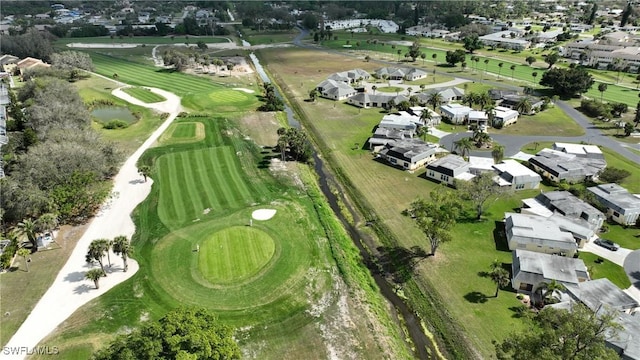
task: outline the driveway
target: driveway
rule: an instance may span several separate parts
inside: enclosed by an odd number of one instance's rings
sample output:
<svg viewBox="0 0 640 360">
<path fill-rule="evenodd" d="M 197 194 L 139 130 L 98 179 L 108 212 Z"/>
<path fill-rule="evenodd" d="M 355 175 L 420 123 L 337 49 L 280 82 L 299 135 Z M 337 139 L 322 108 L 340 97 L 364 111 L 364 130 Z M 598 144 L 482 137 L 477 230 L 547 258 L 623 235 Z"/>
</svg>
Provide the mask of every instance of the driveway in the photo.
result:
<svg viewBox="0 0 640 360">
<path fill-rule="evenodd" d="M 591 242 L 586 243 L 584 247 L 581 251 L 588 252 L 592 253 L 604 259 L 606 259 L 622 267 L 626 258 L 633 250 L 622 248 L 616 251 L 611 251 L 593 243 L 593 241 L 589 241 Z"/>
</svg>

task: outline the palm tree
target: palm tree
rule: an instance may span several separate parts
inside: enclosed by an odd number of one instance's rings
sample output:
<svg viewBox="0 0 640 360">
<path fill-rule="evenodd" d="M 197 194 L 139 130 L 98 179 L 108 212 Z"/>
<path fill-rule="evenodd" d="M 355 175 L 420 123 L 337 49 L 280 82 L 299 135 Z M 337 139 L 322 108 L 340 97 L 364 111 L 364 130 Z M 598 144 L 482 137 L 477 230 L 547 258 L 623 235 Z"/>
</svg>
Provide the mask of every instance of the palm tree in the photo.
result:
<svg viewBox="0 0 640 360">
<path fill-rule="evenodd" d="M 504 156 L 504 146 L 500 144 L 495 144 L 493 147 L 492 152 L 492 156 L 495 164 L 500 163 L 502 160 Z"/>
<path fill-rule="evenodd" d="M 151 167 L 147 165 L 140 165 L 138 168 L 138 173 L 143 176 L 145 182 L 146 182 L 148 177 L 150 177 L 151 173 Z"/>
<path fill-rule="evenodd" d="M 430 131 L 428 127 L 429 126 L 423 125 L 425 126 L 420 126 L 417 131 L 417 135 L 424 141 L 426 141 L 426 136 L 428 135 Z"/>
<path fill-rule="evenodd" d="M 425 53 L 421 53 L 420 56 L 420 57 L 423 61 L 423 65 L 424 67 L 426 56 L 426 54 Z"/>
<path fill-rule="evenodd" d="M 23 257 L 24 262 L 26 269 L 27 272 L 29 272 L 29 263 L 27 259 L 27 257 L 32 253 L 27 249 L 25 248 L 21 248 L 17 250 L 16 255 L 19 256 Z"/>
<path fill-rule="evenodd" d="M 598 90 L 601 94 L 601 103 L 603 100 L 603 95 L 606 90 L 607 90 L 608 86 L 606 83 L 600 83 L 598 86 Z"/>
<path fill-rule="evenodd" d="M 106 275 L 103 270 L 95 268 L 90 270 L 85 273 L 85 278 L 94 282 L 96 289 L 99 289 L 99 281 L 101 277 L 106 276 Z"/>
<path fill-rule="evenodd" d="M 490 271 L 489 275 L 494 283 L 496 283 L 496 291 L 494 297 L 497 298 L 499 293 L 499 289 L 508 285 L 510 281 L 510 276 L 509 272 L 500 266 L 496 266 Z"/>
<path fill-rule="evenodd" d="M 420 115 L 420 119 L 422 123 L 426 126 L 428 126 L 432 117 L 431 111 L 427 110 L 429 109 L 424 109 Z"/>
<path fill-rule="evenodd" d="M 531 101 L 529 97 L 522 97 L 517 103 L 515 107 L 515 110 L 519 112 L 521 114 L 528 114 L 530 113 L 532 109 L 532 105 Z"/>
<path fill-rule="evenodd" d="M 493 101 L 487 92 L 483 92 L 485 93 L 480 93 L 475 99 L 475 100 L 479 106 L 480 105 L 481 110 L 484 110 L 485 108 L 493 103 Z"/>
<path fill-rule="evenodd" d="M 498 64 L 499 70 L 499 78 L 501 74 L 501 70 L 504 64 L 505 63 L 501 62 Z"/>
<path fill-rule="evenodd" d="M 396 105 L 394 100 L 392 99 L 387 102 L 388 112 L 392 112 L 392 111 L 395 107 Z"/>
<path fill-rule="evenodd" d="M 405 90 L 407 90 L 409 95 L 411 95 L 411 94 L 413 90 L 413 88 L 412 87 L 409 87 Z"/>
<path fill-rule="evenodd" d="M 374 84 L 371 88 L 373 92 L 374 96 L 377 89 L 377 86 L 375 85 Z"/>
<path fill-rule="evenodd" d="M 112 248 L 114 253 L 121 256 L 123 260 L 123 267 L 125 273 L 128 269 L 128 265 L 127 260 L 131 252 L 131 246 L 129 241 L 126 236 L 118 236 L 113 239 Z"/>
<path fill-rule="evenodd" d="M 462 158 L 466 158 L 466 155 L 470 152 L 471 148 L 472 150 L 473 144 L 470 137 L 465 137 L 454 142 L 454 150 L 460 150 Z"/>
<path fill-rule="evenodd" d="M 427 87 L 426 86 L 425 84 L 420 84 L 420 90 L 423 91 L 425 91 L 423 90 Z"/>
<path fill-rule="evenodd" d="M 319 92 L 317 88 L 315 88 L 311 90 L 309 94 L 310 99 L 313 103 L 316 100 L 319 94 Z"/>
<path fill-rule="evenodd" d="M 535 72 L 531 72 L 533 73 L 531 74 L 534 80 L 535 83 L 536 79 L 536 78 L 538 74 L 538 73 L 534 71 Z"/>
<path fill-rule="evenodd" d="M 400 56 L 402 52 L 401 48 L 400 50 L 399 48 L 397 51 L 398 59 L 398 63 L 400 60 Z"/>
<path fill-rule="evenodd" d="M 433 55 L 432 53 L 432 58 L 435 62 L 437 67 L 437 54 L 435 53 Z"/>
<path fill-rule="evenodd" d="M 566 287 L 561 283 L 554 279 L 547 283 L 543 283 L 540 287 L 542 298 L 543 304 L 550 304 L 557 303 L 559 300 L 555 293 L 556 291 L 560 292 L 566 290 Z"/>
<path fill-rule="evenodd" d="M 488 67 L 489 59 L 486 59 L 483 61 L 485 65 L 485 73 L 487 73 L 488 69 Z"/>
<path fill-rule="evenodd" d="M 434 111 L 435 111 L 437 107 L 441 105 L 444 101 L 443 95 L 438 92 L 434 92 L 429 95 L 427 102 L 428 104 L 432 105 Z"/>
<path fill-rule="evenodd" d="M 32 250 L 33 252 L 37 251 L 38 246 L 37 243 L 37 228 L 36 224 L 33 220 L 29 219 L 24 219 L 23 221 L 18 223 L 17 226 L 18 233 L 21 235 L 25 235 L 32 246 Z"/>
<path fill-rule="evenodd" d="M 463 104 L 467 104 L 470 107 L 472 107 L 475 101 L 476 97 L 477 96 L 473 93 L 471 92 L 466 94 L 462 97 L 461 101 Z"/>
<path fill-rule="evenodd" d="M 54 239 L 53 235 L 53 231 L 58 225 L 58 216 L 53 213 L 45 213 L 38 218 L 36 222 L 38 228 L 43 232 L 51 234 L 52 240 Z"/>
<path fill-rule="evenodd" d="M 409 98 L 409 103 L 411 106 L 415 106 L 419 103 L 420 99 L 415 95 L 411 95 Z"/>
<path fill-rule="evenodd" d="M 492 138 L 485 132 L 478 131 L 477 134 L 474 134 L 474 138 L 477 147 L 481 147 L 486 144 L 488 144 L 492 142 Z"/>
<path fill-rule="evenodd" d="M 515 64 L 510 66 L 510 70 L 512 71 L 512 81 L 514 77 L 514 72 L 516 68 L 516 65 Z"/>
<path fill-rule="evenodd" d="M 90 263 L 97 260 L 102 270 L 102 272 L 106 277 L 106 272 L 105 272 L 102 258 L 103 258 L 105 252 L 108 252 L 109 248 L 109 240 L 105 239 L 96 239 L 91 242 L 89 246 L 88 251 L 85 258 L 86 262 Z"/>
</svg>

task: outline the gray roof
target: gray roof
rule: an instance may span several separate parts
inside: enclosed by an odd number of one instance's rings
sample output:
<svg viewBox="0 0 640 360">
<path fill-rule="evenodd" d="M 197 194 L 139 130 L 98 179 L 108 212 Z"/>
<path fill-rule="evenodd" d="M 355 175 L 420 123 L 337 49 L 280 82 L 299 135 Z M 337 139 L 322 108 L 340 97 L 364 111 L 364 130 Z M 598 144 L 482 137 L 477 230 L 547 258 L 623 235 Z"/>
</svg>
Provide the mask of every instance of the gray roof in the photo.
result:
<svg viewBox="0 0 640 360">
<path fill-rule="evenodd" d="M 388 143 L 380 152 L 381 155 L 396 158 L 410 162 L 415 162 L 435 154 L 437 150 L 438 145 L 427 143 L 419 139 L 406 139 L 402 140 L 397 140 L 392 143 Z"/>
<path fill-rule="evenodd" d="M 543 204 L 548 208 L 568 217 L 575 218 L 579 218 L 591 220 L 604 218 L 604 214 L 591 205 L 583 201 L 567 191 L 552 191 L 550 192 L 542 193 L 536 196 L 536 200 Z"/>
<path fill-rule="evenodd" d="M 505 217 L 506 222 L 505 225 L 508 241 L 513 240 L 518 243 L 528 243 L 552 247 L 561 250 L 573 250 L 577 249 L 577 244 L 572 234 L 561 229 L 556 222 L 544 217 L 536 215 L 506 212 Z"/>
<path fill-rule="evenodd" d="M 579 180 L 595 176 L 606 167 L 606 161 L 603 159 L 598 159 L 582 157 L 556 150 L 548 149 L 542 149 L 537 155 L 529 159 L 529 162 L 542 168 L 560 179 L 573 180 Z"/>
<path fill-rule="evenodd" d="M 389 67 L 384 67 L 376 70 L 375 72 L 378 77 L 382 77 L 383 75 L 387 75 L 391 77 L 401 77 L 403 78 L 410 75 L 426 76 L 428 74 L 424 71 L 419 69 L 411 68 Z"/>
<path fill-rule="evenodd" d="M 450 154 L 439 159 L 427 165 L 427 169 L 430 169 L 440 173 L 448 175 L 453 177 L 459 174 L 459 173 L 467 171 L 469 168 L 469 163 L 461 157 L 456 155 Z"/>
<path fill-rule="evenodd" d="M 638 302 L 606 278 L 602 278 L 580 283 L 576 286 L 566 287 L 570 294 L 577 300 L 583 303 L 593 311 L 595 311 L 603 304 L 614 308 L 618 310 L 628 310 L 639 306 Z"/>
<path fill-rule="evenodd" d="M 598 199 L 602 201 L 605 206 L 612 208 L 621 213 L 634 212 L 640 211 L 640 199 L 630 193 L 624 188 L 617 184 L 613 183 L 603 184 L 593 187 L 589 187 L 588 190 L 595 194 Z"/>
<path fill-rule="evenodd" d="M 346 95 L 356 93 L 355 89 L 343 82 L 330 79 L 328 79 L 321 82 L 317 87 L 322 93 L 330 95 L 334 95 L 338 97 L 342 97 Z"/>
<path fill-rule="evenodd" d="M 622 359 L 640 359 L 640 315 L 638 314 L 630 315 L 624 312 L 618 312 L 615 321 L 621 325 L 622 329 L 618 331 L 614 337 L 610 335 L 606 338 L 606 342 L 616 347 L 621 350 Z M 599 311 L 606 311 L 606 307 L 602 307 Z"/>
<path fill-rule="evenodd" d="M 531 251 L 517 249 L 514 252 L 514 261 L 518 262 L 520 271 L 529 273 L 542 275 L 546 280 L 554 280 L 566 283 L 579 283 L 578 275 L 587 274 L 587 268 L 582 260 L 554 255 L 550 255 Z"/>
<path fill-rule="evenodd" d="M 453 99 L 461 97 L 465 94 L 464 90 L 454 86 L 455 87 L 449 87 L 431 88 L 424 91 L 416 94 L 420 102 L 426 103 L 430 95 L 434 93 L 440 93 L 443 98 L 447 101 L 451 101 Z"/>
</svg>

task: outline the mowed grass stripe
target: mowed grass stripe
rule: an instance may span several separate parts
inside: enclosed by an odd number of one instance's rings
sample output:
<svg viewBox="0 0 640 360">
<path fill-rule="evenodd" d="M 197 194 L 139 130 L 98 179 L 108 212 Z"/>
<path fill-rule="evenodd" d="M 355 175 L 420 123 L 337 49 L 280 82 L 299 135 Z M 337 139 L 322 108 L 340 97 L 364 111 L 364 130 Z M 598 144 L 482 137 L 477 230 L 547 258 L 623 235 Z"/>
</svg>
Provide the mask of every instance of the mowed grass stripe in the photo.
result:
<svg viewBox="0 0 640 360">
<path fill-rule="evenodd" d="M 170 161 L 168 157 L 163 156 L 158 159 L 159 177 L 161 179 L 165 179 L 165 181 L 177 181 L 172 177 L 176 177 L 176 164 Z M 173 218 L 177 218 L 178 216 L 176 207 L 171 203 L 171 198 L 166 196 L 160 196 L 158 209 L 160 217 Z M 161 187 L 163 183 L 160 183 Z"/>
<path fill-rule="evenodd" d="M 188 196 L 182 196 L 183 204 L 187 217 L 192 216 L 194 221 L 197 216 L 198 217 L 204 208 L 202 204 L 202 200 L 200 196 L 200 192 L 195 179 L 199 177 L 198 171 L 197 167 L 193 164 L 198 153 L 184 152 L 180 155 L 180 160 L 185 168 L 185 187 L 187 190 Z"/>
<path fill-rule="evenodd" d="M 210 203 L 208 194 L 210 193 L 210 186 L 206 185 L 207 174 L 200 161 L 203 156 L 204 152 L 196 152 L 193 156 L 189 156 L 187 160 L 194 176 L 191 177 L 191 183 L 190 185 L 196 194 L 196 198 L 200 206 L 193 209 L 197 214 L 201 214 L 203 210 L 210 207 Z"/>
<path fill-rule="evenodd" d="M 245 183 L 245 181 L 240 175 L 237 159 L 236 159 L 231 147 L 225 147 L 223 151 L 217 154 L 218 156 L 219 163 L 225 171 L 220 171 L 217 173 L 223 176 L 226 172 L 227 176 L 220 183 L 225 185 L 223 189 L 226 197 L 229 203 L 238 203 L 245 199 L 251 198 L 250 193 Z M 227 161 L 228 159 L 232 161 Z"/>
<path fill-rule="evenodd" d="M 218 159 L 212 154 L 206 154 L 209 156 L 202 157 L 203 167 L 206 171 L 207 174 L 212 174 L 212 176 L 206 178 L 205 180 L 208 186 L 211 190 L 210 193 L 212 209 L 213 208 L 218 211 L 222 210 L 224 204 L 226 200 L 223 192 L 218 184 L 217 175 L 220 171 L 216 164 Z"/>
</svg>

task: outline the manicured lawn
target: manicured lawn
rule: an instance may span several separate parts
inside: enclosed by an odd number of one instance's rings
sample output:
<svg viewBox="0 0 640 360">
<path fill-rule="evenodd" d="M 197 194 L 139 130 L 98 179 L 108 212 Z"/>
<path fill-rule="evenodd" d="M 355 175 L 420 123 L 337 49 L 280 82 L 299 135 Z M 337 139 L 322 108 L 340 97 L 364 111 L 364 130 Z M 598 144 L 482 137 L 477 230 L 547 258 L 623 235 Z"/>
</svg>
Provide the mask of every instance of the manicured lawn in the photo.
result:
<svg viewBox="0 0 640 360">
<path fill-rule="evenodd" d="M 525 135 L 538 135 L 542 136 L 552 134 L 559 136 L 579 136 L 584 135 L 584 129 L 558 107 L 551 107 L 543 111 L 539 112 L 534 115 L 521 115 L 518 119 L 517 123 L 500 129 L 491 129 L 492 133 L 502 134 Z"/>
<path fill-rule="evenodd" d="M 539 141 L 541 142 L 525 144 L 521 149 L 521 151 L 530 154 L 536 154 L 541 150 L 545 148 L 551 148 L 554 142 L 548 141 Z"/>
<path fill-rule="evenodd" d="M 583 260 L 589 272 L 591 279 L 607 278 L 621 289 L 626 289 L 632 285 L 626 273 L 622 267 L 605 259 L 601 259 L 602 263 L 597 263 L 596 260 L 601 258 L 594 254 L 585 252 L 580 252 L 579 258 Z"/>
<path fill-rule="evenodd" d="M 108 36 L 103 37 L 94 37 L 72 38 L 61 38 L 56 40 L 56 43 L 62 44 L 75 43 L 89 43 L 112 44 L 183 44 L 186 42 L 193 44 L 199 41 L 203 41 L 206 43 L 220 43 L 229 42 L 228 38 L 222 37 L 201 36 L 203 37 L 192 36 L 158 37 L 147 37 L 143 36 L 133 37 L 116 37 L 112 38 Z"/>
<path fill-rule="evenodd" d="M 167 99 L 162 96 L 154 93 L 147 89 L 139 87 L 132 87 L 128 88 L 124 88 L 123 91 L 128 94 L 146 103 L 152 103 L 161 102 Z"/>
<path fill-rule="evenodd" d="M 236 226 L 227 228 L 213 234 L 200 243 L 198 258 L 198 268 L 203 278 L 213 284 L 231 283 L 244 280 L 255 275 L 271 260 L 275 251 L 275 244 L 273 239 L 265 232 L 257 228 L 244 226 Z M 244 255 L 239 258 L 238 254 Z"/>
<path fill-rule="evenodd" d="M 613 167 L 629 171 L 631 175 L 623 180 L 620 185 L 624 187 L 632 193 L 640 193 L 640 171 L 638 171 L 638 165 L 634 162 L 630 161 L 619 154 L 607 148 L 602 148 L 605 158 L 608 167 Z"/>
<path fill-rule="evenodd" d="M 394 93 L 404 91 L 404 88 L 392 86 L 381 86 L 377 88 L 377 91 L 387 93 Z"/>
</svg>

